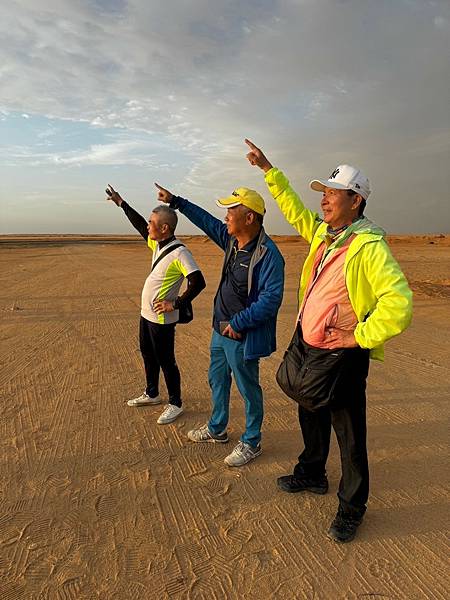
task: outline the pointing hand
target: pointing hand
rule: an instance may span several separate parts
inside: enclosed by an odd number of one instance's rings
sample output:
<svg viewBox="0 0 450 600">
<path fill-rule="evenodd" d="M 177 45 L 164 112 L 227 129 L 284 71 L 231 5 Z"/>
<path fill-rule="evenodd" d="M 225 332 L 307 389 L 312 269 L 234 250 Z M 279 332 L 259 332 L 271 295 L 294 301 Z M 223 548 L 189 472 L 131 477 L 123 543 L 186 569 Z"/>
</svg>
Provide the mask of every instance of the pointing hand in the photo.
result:
<svg viewBox="0 0 450 600">
<path fill-rule="evenodd" d="M 123 200 L 119 193 L 116 191 L 114 189 L 109 183 L 108 186 L 105 190 L 106 193 L 108 197 L 107 200 L 109 200 L 113 201 L 116 205 L 120 207 L 122 203 Z"/>
<path fill-rule="evenodd" d="M 173 197 L 172 193 L 155 182 L 155 185 L 158 189 L 158 200 L 165 203 L 169 204 L 171 201 Z"/>
<path fill-rule="evenodd" d="M 268 160 L 261 150 L 252 143 L 249 139 L 245 139 L 245 142 L 249 147 L 251 151 L 245 156 L 254 167 L 255 165 L 259 167 L 265 172 L 269 171 L 272 167 L 272 164 Z"/>
</svg>

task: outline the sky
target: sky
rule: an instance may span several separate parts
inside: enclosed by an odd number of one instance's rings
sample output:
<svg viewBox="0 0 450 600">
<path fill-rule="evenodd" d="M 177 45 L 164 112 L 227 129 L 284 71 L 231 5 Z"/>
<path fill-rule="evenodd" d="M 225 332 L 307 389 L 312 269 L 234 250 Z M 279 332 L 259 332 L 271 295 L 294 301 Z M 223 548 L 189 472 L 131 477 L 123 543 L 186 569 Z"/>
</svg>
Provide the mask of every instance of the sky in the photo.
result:
<svg viewBox="0 0 450 600">
<path fill-rule="evenodd" d="M 264 227 L 272 234 L 295 233 L 285 221 L 267 191 L 261 171 L 247 162 L 244 138 L 250 138 L 289 179 L 308 207 L 320 211 L 320 194 L 309 189 L 309 180 L 328 177 L 338 164 L 354 164 L 369 177 L 372 190 L 365 214 L 391 233 L 450 233 L 450 0 L 122 0 L 11 0 L 3 4 L 0 25 L 0 233 L 133 233 L 124 213 L 105 198 L 104 188 L 109 183 L 146 218 L 157 203 L 154 181 L 223 218 L 224 213 L 214 202 L 242 185 L 262 193 L 268 208 Z M 177 233 L 199 233 L 182 215 Z"/>
</svg>

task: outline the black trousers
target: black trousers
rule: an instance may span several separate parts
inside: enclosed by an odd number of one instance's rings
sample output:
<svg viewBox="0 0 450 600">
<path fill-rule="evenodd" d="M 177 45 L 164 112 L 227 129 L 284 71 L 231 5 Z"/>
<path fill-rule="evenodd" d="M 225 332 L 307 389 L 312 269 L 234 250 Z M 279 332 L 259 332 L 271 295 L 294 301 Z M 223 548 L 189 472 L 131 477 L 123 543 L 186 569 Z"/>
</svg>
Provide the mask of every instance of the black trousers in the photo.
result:
<svg viewBox="0 0 450 600">
<path fill-rule="evenodd" d="M 331 427 L 334 429 L 340 449 L 342 474 L 338 492 L 339 503 L 343 510 L 361 516 L 365 513 L 369 490 L 369 477 L 366 436 L 367 432 L 366 419 L 366 383 L 369 367 L 369 351 L 359 348 L 345 349 L 343 365 L 338 378 L 333 399 L 329 405 L 312 412 L 299 406 L 299 421 L 305 447 L 299 457 L 293 473 L 297 477 L 304 475 L 310 477 L 323 476 L 326 472 L 326 462 L 329 454 Z"/>
<path fill-rule="evenodd" d="M 181 386 L 180 373 L 176 362 L 174 349 L 175 337 L 175 324 L 166 324 L 164 325 L 151 322 L 141 316 L 140 323 L 140 348 L 144 363 L 146 378 L 146 393 L 151 397 L 156 397 L 159 392 L 159 381 L 160 369 L 162 369 L 169 397 L 169 403 L 178 406 L 182 406 L 181 395 Z"/>
</svg>

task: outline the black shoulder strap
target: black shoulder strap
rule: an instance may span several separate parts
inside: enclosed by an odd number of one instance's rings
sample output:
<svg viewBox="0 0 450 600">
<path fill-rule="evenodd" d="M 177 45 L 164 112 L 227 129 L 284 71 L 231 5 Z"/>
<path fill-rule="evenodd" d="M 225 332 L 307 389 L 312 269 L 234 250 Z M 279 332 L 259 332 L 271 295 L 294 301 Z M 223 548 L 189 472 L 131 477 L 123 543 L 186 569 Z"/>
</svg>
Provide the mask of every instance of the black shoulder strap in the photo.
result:
<svg viewBox="0 0 450 600">
<path fill-rule="evenodd" d="M 176 249 L 185 245 L 181 243 L 177 243 L 169 247 L 162 252 L 153 264 L 151 269 L 151 273 L 152 272 L 160 261 L 171 252 Z"/>
</svg>

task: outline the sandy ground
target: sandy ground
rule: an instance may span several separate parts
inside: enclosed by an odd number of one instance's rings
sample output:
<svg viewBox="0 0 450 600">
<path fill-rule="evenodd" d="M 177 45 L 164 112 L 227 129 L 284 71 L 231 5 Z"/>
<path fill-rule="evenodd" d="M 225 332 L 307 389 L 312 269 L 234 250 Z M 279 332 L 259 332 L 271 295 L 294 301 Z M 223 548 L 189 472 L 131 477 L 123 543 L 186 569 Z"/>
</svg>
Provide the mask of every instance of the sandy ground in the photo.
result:
<svg viewBox="0 0 450 600">
<path fill-rule="evenodd" d="M 278 352 L 260 365 L 266 414 L 263 431 L 263 454 L 253 463 L 235 471 L 222 463 L 243 429 L 243 408 L 239 395 L 233 390 L 229 445 L 194 445 L 186 439 L 187 430 L 206 421 L 210 406 L 207 376 L 212 301 L 219 275 L 222 254 L 212 243 L 200 238 L 186 240 L 207 276 L 208 287 L 195 302 L 195 322 L 177 327 L 177 355 L 183 378 L 185 414 L 168 427 L 155 424 L 162 407 L 128 408 L 124 402 L 143 391 L 143 373 L 137 339 L 140 291 L 149 266 L 149 254 L 142 242 L 117 243 L 117 238 L 77 241 L 72 238 L 28 239 L 15 237 L 0 239 L 1 274 L 0 313 L 2 340 L 1 397 L 0 599 L 34 599 L 254 599 L 449 598 L 447 557 L 449 491 L 446 481 L 450 379 L 450 237 L 394 238 L 391 244 L 415 291 L 415 318 L 408 332 L 388 344 L 385 364 L 372 364 L 368 394 L 368 409 L 371 491 L 368 513 L 355 542 L 344 546 L 329 541 L 325 534 L 338 506 L 335 495 L 340 475 L 338 452 L 334 438 L 328 466 L 330 493 L 324 496 L 279 493 L 275 477 L 289 472 L 301 448 L 295 405 L 278 390 L 273 376 L 293 328 L 299 270 L 307 248 L 297 237 L 279 240 L 287 265 L 285 297 L 279 319 Z"/>
</svg>

